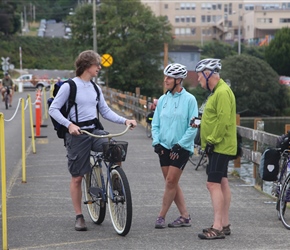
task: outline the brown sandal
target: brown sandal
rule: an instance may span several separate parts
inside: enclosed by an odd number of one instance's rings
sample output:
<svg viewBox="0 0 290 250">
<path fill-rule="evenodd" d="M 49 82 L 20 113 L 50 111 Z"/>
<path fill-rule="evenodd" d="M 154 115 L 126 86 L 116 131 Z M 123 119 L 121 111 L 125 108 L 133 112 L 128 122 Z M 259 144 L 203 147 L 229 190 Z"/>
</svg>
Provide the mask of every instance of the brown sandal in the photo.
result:
<svg viewBox="0 0 290 250">
<path fill-rule="evenodd" d="M 201 239 L 209 239 L 207 240 L 216 239 L 224 239 L 225 237 L 225 235 L 222 229 L 221 231 L 213 228 L 206 228 L 208 229 L 204 229 L 203 233 L 197 235 Z"/>
<path fill-rule="evenodd" d="M 223 229 L 222 229 L 225 235 L 230 235 L 231 233 L 231 229 L 230 228 L 231 224 L 227 224 L 229 225 L 223 227 Z M 203 229 L 203 231 L 204 233 L 209 232 L 207 231 L 213 227 L 211 225 L 211 228 L 207 228 Z"/>
</svg>

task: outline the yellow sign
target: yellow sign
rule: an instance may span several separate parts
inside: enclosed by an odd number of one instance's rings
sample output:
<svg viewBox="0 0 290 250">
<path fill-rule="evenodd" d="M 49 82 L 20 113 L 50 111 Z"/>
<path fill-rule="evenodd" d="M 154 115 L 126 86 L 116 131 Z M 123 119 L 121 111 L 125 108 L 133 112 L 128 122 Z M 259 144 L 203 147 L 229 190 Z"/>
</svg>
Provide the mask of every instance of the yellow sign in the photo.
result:
<svg viewBox="0 0 290 250">
<path fill-rule="evenodd" d="M 106 67 L 110 67 L 113 63 L 113 58 L 112 56 L 108 54 L 104 54 L 103 56 L 102 54 L 101 62 L 102 66 Z"/>
</svg>

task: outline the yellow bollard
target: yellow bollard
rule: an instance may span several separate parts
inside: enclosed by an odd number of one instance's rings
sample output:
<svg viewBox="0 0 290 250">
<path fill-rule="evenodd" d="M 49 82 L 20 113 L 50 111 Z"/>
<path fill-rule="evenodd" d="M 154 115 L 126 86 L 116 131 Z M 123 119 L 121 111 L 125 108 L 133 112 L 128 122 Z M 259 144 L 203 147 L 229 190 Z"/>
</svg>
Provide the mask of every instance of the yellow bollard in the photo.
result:
<svg viewBox="0 0 290 250">
<path fill-rule="evenodd" d="M 26 183 L 26 158 L 25 147 L 26 149 L 25 142 L 25 103 L 23 98 L 21 98 L 22 116 L 22 183 Z"/>
<path fill-rule="evenodd" d="M 44 109 L 45 119 L 49 118 L 48 117 L 48 111 L 47 102 L 47 98 L 45 89 L 42 91 L 43 95 L 43 103 Z"/>
<path fill-rule="evenodd" d="M 8 250 L 7 227 L 7 209 L 6 184 L 6 167 L 5 142 L 4 117 L 3 113 L 0 113 L 0 145 L 1 173 L 2 193 L 2 242 L 3 250 Z"/>
<path fill-rule="evenodd" d="M 33 153 L 36 153 L 35 142 L 35 138 L 33 124 L 33 118 L 32 107 L 31 98 L 29 94 L 28 97 L 28 102 L 30 117 L 30 122 L 31 132 L 31 136 L 32 140 L 31 141 L 32 145 L 32 149 Z"/>
</svg>

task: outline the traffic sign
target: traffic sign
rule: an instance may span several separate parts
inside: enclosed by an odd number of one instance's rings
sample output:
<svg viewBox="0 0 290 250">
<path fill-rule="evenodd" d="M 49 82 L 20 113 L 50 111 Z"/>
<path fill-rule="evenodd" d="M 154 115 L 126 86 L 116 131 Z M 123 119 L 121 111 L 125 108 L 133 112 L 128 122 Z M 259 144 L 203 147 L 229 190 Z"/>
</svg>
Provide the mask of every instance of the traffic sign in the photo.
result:
<svg viewBox="0 0 290 250">
<path fill-rule="evenodd" d="M 113 58 L 112 56 L 108 54 L 104 54 L 103 56 L 102 54 L 101 62 L 102 66 L 106 67 L 110 67 L 113 63 Z"/>
</svg>

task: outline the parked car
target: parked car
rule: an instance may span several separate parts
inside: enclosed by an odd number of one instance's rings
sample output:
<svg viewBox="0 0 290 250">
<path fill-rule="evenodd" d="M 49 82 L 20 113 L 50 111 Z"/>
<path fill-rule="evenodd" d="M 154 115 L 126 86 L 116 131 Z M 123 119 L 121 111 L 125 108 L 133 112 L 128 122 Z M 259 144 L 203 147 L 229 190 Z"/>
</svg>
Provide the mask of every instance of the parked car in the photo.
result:
<svg viewBox="0 0 290 250">
<path fill-rule="evenodd" d="M 19 83 L 22 82 L 23 86 L 22 84 L 23 89 L 27 89 L 44 88 L 47 90 L 50 89 L 50 83 L 46 80 L 48 79 L 43 79 L 39 78 L 36 76 L 32 74 L 24 74 L 26 75 L 22 75 L 15 80 L 15 83 L 19 89 Z"/>
<path fill-rule="evenodd" d="M 288 76 L 280 76 L 279 79 L 279 83 L 282 84 L 290 86 L 290 77 Z"/>
</svg>

